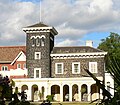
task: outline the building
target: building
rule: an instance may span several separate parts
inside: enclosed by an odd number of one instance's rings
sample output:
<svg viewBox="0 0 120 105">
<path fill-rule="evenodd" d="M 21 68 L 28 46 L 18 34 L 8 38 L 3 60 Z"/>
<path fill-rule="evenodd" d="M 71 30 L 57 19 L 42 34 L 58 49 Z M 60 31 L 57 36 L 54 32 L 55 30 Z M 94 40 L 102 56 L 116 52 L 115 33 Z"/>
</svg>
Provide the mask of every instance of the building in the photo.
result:
<svg viewBox="0 0 120 105">
<path fill-rule="evenodd" d="M 102 92 L 96 85 L 94 80 L 90 77 L 88 75 L 84 70 L 85 68 L 87 69 L 95 75 L 99 80 L 103 81 L 107 85 L 108 81 L 110 86 L 114 86 L 113 78 L 112 81 L 109 81 L 110 76 L 109 75 L 105 75 L 105 63 L 104 59 L 107 53 L 98 49 L 92 47 L 92 41 L 88 41 L 86 42 L 86 46 L 81 46 L 59 47 L 54 47 L 54 39 L 55 37 L 58 33 L 54 27 L 49 26 L 42 23 L 39 23 L 34 25 L 23 28 L 23 30 L 26 34 L 26 46 L 2 47 L 0 49 L 1 56 L 6 52 L 2 50 L 4 49 L 8 49 L 8 53 L 7 50 L 5 55 L 9 55 L 5 59 L 1 57 L 0 62 L 1 69 L 0 73 L 5 74 L 5 72 L 9 72 L 9 77 L 14 78 L 15 83 L 19 90 L 20 91 L 21 91 L 25 90 L 27 94 L 27 99 L 30 100 L 36 101 L 46 99 L 47 94 L 48 95 L 54 95 L 54 99 L 57 101 L 89 101 L 94 100 L 100 98 L 102 98 Z M 18 50 L 10 53 L 9 53 L 10 49 L 16 49 Z M 14 54 L 13 58 L 10 54 Z M 105 76 L 107 76 L 107 79 L 105 80 Z M 24 68 L 26 64 L 26 68 L 24 70 Z M 7 58 L 11 57 L 11 59 Z M 113 90 L 112 93 L 113 95 Z"/>
</svg>

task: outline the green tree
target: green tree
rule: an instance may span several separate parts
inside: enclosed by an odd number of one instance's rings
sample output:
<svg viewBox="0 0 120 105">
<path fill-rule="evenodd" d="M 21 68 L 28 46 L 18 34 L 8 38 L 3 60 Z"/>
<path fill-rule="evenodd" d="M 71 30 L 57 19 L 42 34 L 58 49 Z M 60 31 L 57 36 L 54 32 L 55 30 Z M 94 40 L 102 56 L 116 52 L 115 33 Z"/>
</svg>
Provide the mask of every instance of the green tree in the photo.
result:
<svg viewBox="0 0 120 105">
<path fill-rule="evenodd" d="M 111 32 L 110 34 L 111 35 L 106 38 L 107 39 L 102 39 L 100 45 L 99 43 L 98 49 L 100 49 L 108 52 L 106 59 L 106 67 L 108 71 L 109 69 L 110 61 L 114 59 L 112 58 L 114 58 L 119 61 L 120 61 L 120 35 L 116 33 Z"/>
<path fill-rule="evenodd" d="M 120 35 L 116 33 L 111 32 L 110 35 L 111 36 L 109 36 L 105 39 L 100 40 L 103 41 L 99 44 L 98 48 L 102 50 L 107 51 L 108 53 L 106 57 L 106 71 L 110 73 L 113 77 L 115 82 L 115 88 L 117 92 L 118 93 L 120 93 Z M 120 94 L 116 94 L 118 95 L 117 96 L 115 95 L 114 99 L 113 97 L 114 101 L 119 100 L 120 100 Z"/>
</svg>

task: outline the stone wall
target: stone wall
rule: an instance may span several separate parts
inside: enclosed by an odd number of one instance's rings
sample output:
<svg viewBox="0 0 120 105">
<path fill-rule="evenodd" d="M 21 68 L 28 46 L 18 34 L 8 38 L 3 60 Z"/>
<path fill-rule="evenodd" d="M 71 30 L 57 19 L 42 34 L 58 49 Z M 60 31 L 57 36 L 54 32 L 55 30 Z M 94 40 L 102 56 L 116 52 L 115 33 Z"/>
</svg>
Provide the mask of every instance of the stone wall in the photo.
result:
<svg viewBox="0 0 120 105">
<path fill-rule="evenodd" d="M 74 58 L 70 59 L 52 59 L 52 70 L 51 68 L 52 72 L 51 71 L 52 75 L 50 75 L 54 78 L 69 78 L 73 77 L 71 78 L 78 77 L 82 77 L 82 75 L 89 75 L 84 71 L 84 67 L 85 68 L 89 69 L 89 62 L 97 62 L 98 73 L 95 73 L 96 76 L 104 76 L 104 58 L 77 58 L 73 59 Z M 64 70 L 63 74 L 55 74 L 55 63 L 63 63 L 64 67 Z M 80 62 L 80 74 L 72 74 L 72 63 L 75 62 Z"/>
</svg>

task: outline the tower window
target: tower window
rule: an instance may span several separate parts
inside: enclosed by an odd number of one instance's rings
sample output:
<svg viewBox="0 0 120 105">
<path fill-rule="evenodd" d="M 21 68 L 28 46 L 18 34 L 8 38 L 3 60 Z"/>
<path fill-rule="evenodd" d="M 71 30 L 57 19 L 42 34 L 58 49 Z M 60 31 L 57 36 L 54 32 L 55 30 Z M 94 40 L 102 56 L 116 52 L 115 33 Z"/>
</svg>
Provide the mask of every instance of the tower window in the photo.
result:
<svg viewBox="0 0 120 105">
<path fill-rule="evenodd" d="M 34 78 L 41 78 L 41 68 L 34 68 Z"/>
<path fill-rule="evenodd" d="M 45 44 L 45 40 L 42 36 L 41 41 L 41 46 L 44 46 Z"/>
<path fill-rule="evenodd" d="M 36 39 L 36 46 L 40 46 L 40 40 L 38 36 Z"/>
<path fill-rule="evenodd" d="M 41 52 L 35 52 L 35 59 L 41 59 Z"/>
<path fill-rule="evenodd" d="M 35 46 L 35 42 L 36 42 L 35 36 L 31 36 L 30 40 L 31 38 L 31 43 L 33 47 Z"/>
</svg>

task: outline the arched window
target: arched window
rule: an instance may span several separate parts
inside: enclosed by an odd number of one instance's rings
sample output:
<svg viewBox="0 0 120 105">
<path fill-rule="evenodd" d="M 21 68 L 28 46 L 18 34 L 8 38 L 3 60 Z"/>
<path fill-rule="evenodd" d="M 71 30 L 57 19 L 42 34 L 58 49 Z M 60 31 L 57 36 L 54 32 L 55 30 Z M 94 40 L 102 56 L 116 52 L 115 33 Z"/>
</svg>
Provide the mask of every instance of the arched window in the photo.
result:
<svg viewBox="0 0 120 105">
<path fill-rule="evenodd" d="M 41 39 L 41 46 L 44 46 L 45 44 L 45 40 L 43 36 Z"/>
<path fill-rule="evenodd" d="M 30 40 L 31 38 L 31 44 L 34 48 L 35 44 L 36 40 L 35 41 L 35 36 L 31 36 Z"/>
<path fill-rule="evenodd" d="M 36 39 L 36 46 L 40 46 L 40 38 L 38 36 Z"/>
</svg>

